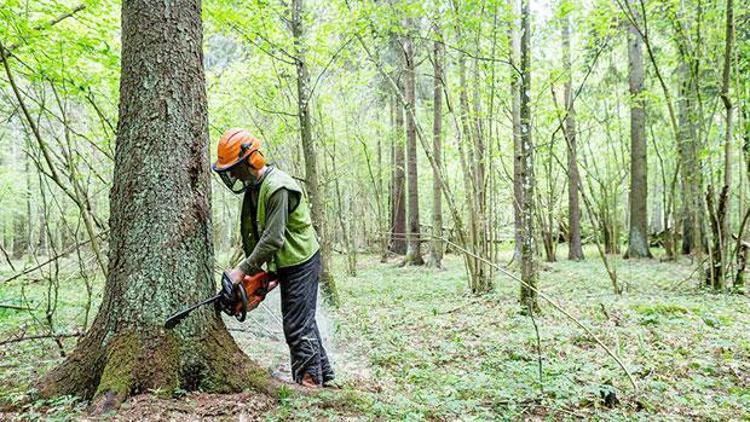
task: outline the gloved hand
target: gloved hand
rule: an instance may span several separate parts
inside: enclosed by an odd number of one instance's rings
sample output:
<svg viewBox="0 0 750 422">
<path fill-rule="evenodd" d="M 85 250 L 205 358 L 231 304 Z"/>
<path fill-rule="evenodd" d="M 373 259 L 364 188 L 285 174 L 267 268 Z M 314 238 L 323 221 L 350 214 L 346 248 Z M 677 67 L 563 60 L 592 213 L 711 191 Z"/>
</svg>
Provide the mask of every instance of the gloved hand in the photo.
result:
<svg viewBox="0 0 750 422">
<path fill-rule="evenodd" d="M 278 286 L 278 280 L 276 274 L 272 273 L 260 272 L 252 276 L 247 276 L 240 270 L 234 271 L 224 272 L 222 276 L 222 283 L 221 298 L 217 303 L 221 311 L 231 316 L 236 316 L 238 320 L 244 321 L 244 317 L 248 311 L 255 309 L 265 298 L 268 293 Z M 243 277 L 236 283 L 233 278 L 239 274 Z"/>
<path fill-rule="evenodd" d="M 236 267 L 226 272 L 225 273 L 232 283 L 236 285 L 242 282 L 246 274 L 238 267 Z"/>
</svg>

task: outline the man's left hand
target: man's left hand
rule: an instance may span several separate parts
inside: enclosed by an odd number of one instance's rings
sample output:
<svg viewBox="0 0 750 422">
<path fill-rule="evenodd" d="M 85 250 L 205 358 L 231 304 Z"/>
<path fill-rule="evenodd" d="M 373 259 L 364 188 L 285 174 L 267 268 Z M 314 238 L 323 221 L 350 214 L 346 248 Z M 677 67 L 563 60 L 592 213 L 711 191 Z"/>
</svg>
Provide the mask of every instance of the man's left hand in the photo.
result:
<svg viewBox="0 0 750 422">
<path fill-rule="evenodd" d="M 232 282 L 232 283 L 236 285 L 241 283 L 245 276 L 245 273 L 238 267 L 236 267 L 231 270 L 227 271 L 227 276 Z"/>
</svg>

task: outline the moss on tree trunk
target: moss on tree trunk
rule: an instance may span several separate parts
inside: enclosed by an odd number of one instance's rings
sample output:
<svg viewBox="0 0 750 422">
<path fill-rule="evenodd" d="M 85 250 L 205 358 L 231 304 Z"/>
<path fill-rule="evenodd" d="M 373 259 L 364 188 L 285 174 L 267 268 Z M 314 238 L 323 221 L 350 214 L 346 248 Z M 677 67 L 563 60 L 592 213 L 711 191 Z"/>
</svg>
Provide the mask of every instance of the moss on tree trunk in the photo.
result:
<svg viewBox="0 0 750 422">
<path fill-rule="evenodd" d="M 224 392 L 239 391 L 249 388 L 272 393 L 280 385 L 241 352 L 212 308 L 198 310 L 171 332 L 163 328 L 164 320 L 176 310 L 213 294 L 216 287 L 212 276 L 213 260 L 206 95 L 203 66 L 201 0 L 168 0 L 156 3 L 143 0 L 124 0 L 122 6 L 122 66 L 119 116 L 113 185 L 110 195 L 110 224 L 109 273 L 100 310 L 92 327 L 68 359 L 38 382 L 39 391 L 46 397 L 68 394 L 94 399 L 93 409 L 100 413 L 114 408 L 131 394 L 152 389 L 168 393 L 178 389 Z"/>
</svg>

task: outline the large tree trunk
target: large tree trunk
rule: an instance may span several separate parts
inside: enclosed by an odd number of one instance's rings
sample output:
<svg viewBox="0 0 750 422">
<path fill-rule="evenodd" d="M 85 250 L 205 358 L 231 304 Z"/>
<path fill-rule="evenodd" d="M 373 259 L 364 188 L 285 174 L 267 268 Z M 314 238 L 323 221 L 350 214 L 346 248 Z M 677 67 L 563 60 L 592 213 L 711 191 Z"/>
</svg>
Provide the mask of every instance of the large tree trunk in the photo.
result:
<svg viewBox="0 0 750 422">
<path fill-rule="evenodd" d="M 419 209 L 416 132 L 416 123 L 414 119 L 414 115 L 416 100 L 416 82 L 413 43 L 410 37 L 406 36 L 403 40 L 403 50 L 405 66 L 405 96 L 407 111 L 406 115 L 407 131 L 407 172 L 408 204 L 408 242 L 405 263 L 412 265 L 424 265 L 421 250 Z"/>
<path fill-rule="evenodd" d="M 168 392 L 178 389 L 226 392 L 249 388 L 268 389 L 272 384 L 264 370 L 250 361 L 236 345 L 217 314 L 207 307 L 198 310 L 173 331 L 163 329 L 164 320 L 177 309 L 214 294 L 213 249 L 211 243 L 211 211 L 207 129 L 207 109 L 203 68 L 201 8 L 200 0 L 179 0 L 154 3 L 143 0 L 125 0 L 122 5 L 122 61 L 119 116 L 113 185 L 110 195 L 110 228 L 109 271 L 99 312 L 92 326 L 67 359 L 37 384 L 45 397 L 68 394 L 95 399 L 94 411 L 101 412 L 115 407 L 127 396 L 154 388 Z"/>
<path fill-rule="evenodd" d="M 568 160 L 568 223 L 569 227 L 568 234 L 569 249 L 568 260 L 584 260 L 581 238 L 580 210 L 578 197 L 579 175 L 577 161 L 577 145 L 576 122 L 572 87 L 573 73 L 570 54 L 570 18 L 566 16 L 563 23 L 562 35 L 563 39 L 563 58 L 564 66 L 568 75 L 564 88 L 565 104 L 567 114 L 564 123 L 564 135 L 566 139 Z"/>
<path fill-rule="evenodd" d="M 321 265 L 320 282 L 323 295 L 330 304 L 338 307 L 339 301 L 338 294 L 332 270 L 331 260 L 333 247 L 331 236 L 328 236 L 325 220 L 325 206 L 318 177 L 318 166 L 315 146 L 312 137 L 312 131 L 310 111 L 310 78 L 305 59 L 303 8 L 304 10 L 303 0 L 293 0 L 291 4 L 292 21 L 291 26 L 294 42 L 295 62 L 297 74 L 298 113 L 300 128 L 300 134 L 305 160 L 305 183 L 310 202 L 312 223 L 321 241 Z"/>
<path fill-rule="evenodd" d="M 625 254 L 625 258 L 652 258 L 648 243 L 647 212 L 647 147 L 645 129 L 645 112 L 644 101 L 642 97 L 645 75 L 642 47 L 643 41 L 636 27 L 629 25 L 628 46 L 629 68 L 629 87 L 631 98 L 631 130 L 630 134 L 631 142 L 631 148 L 629 210 L 629 229 L 628 248 Z"/>
<path fill-rule="evenodd" d="M 433 154 L 437 170 L 438 169 L 442 167 L 442 144 L 441 140 L 442 124 L 442 44 L 439 40 L 435 40 L 433 46 L 433 69 L 434 73 L 433 86 Z M 440 183 L 440 174 L 435 170 L 433 170 L 433 199 L 432 232 L 433 238 L 431 242 L 429 264 L 435 267 L 440 268 L 442 264 L 443 248 L 443 242 L 441 239 L 443 234 L 442 229 L 443 220 L 442 215 L 442 193 Z M 435 27 L 435 34 L 439 34 L 437 27 Z"/>
<path fill-rule="evenodd" d="M 521 178 L 523 199 L 522 203 L 521 258 L 521 277 L 523 281 L 520 292 L 520 301 L 523 311 L 535 312 L 539 309 L 536 289 L 538 276 L 534 235 L 534 192 L 535 188 L 534 169 L 534 147 L 532 141 L 531 110 L 530 105 L 531 101 L 530 36 L 530 21 L 529 0 L 521 0 L 521 33 L 521 72 L 522 76 L 521 91 L 520 114 L 521 123 L 520 136 L 522 151 L 522 159 Z"/>
</svg>

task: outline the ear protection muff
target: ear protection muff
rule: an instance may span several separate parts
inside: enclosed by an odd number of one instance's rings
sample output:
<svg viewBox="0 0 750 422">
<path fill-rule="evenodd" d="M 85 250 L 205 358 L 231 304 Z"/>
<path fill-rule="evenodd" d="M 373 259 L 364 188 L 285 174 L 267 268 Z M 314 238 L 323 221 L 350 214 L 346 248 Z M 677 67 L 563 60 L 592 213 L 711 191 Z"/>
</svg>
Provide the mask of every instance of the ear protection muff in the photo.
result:
<svg viewBox="0 0 750 422">
<path fill-rule="evenodd" d="M 253 168 L 257 169 L 261 169 L 266 164 L 266 160 L 263 154 L 260 150 L 254 150 L 248 158 L 248 161 Z"/>
<path fill-rule="evenodd" d="M 247 160 L 248 164 L 255 169 L 259 169 L 263 167 L 266 163 L 265 157 L 260 149 L 260 141 L 256 139 L 249 143 L 244 143 L 241 145 L 240 152 L 239 156 L 242 157 L 246 154 L 248 149 L 250 150 Z"/>
</svg>

